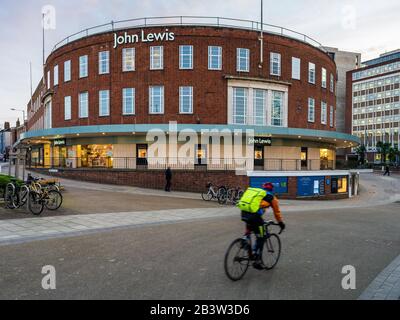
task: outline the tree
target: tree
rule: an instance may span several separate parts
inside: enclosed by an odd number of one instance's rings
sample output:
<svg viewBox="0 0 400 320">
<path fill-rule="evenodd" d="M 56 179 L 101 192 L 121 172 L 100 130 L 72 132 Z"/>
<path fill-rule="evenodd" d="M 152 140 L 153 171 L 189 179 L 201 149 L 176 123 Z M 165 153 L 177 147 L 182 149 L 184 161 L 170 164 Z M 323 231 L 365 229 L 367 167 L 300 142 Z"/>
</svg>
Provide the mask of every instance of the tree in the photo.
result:
<svg viewBox="0 0 400 320">
<path fill-rule="evenodd" d="M 388 154 L 389 154 L 389 150 L 391 149 L 391 144 L 389 143 L 384 143 L 381 141 L 379 141 L 376 145 L 378 152 L 381 156 L 381 163 L 386 163 L 386 159 Z"/>
<path fill-rule="evenodd" d="M 355 150 L 358 156 L 359 162 L 362 165 L 366 164 L 365 163 L 365 159 L 366 147 L 363 145 L 361 145 L 357 147 L 356 150 Z"/>
</svg>

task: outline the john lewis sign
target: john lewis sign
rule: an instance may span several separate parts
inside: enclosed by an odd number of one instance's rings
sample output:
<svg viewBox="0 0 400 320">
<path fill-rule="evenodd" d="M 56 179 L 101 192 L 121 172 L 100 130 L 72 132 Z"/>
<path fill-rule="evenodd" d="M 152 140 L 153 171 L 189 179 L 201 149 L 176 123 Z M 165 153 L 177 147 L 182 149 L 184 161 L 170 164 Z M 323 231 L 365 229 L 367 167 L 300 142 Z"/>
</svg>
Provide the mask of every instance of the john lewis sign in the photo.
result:
<svg viewBox="0 0 400 320">
<path fill-rule="evenodd" d="M 173 32 L 169 32 L 166 28 L 165 32 L 155 33 L 147 33 L 143 30 L 138 34 L 129 34 L 126 31 L 123 35 L 119 35 L 116 33 L 114 33 L 114 49 L 120 45 L 127 44 L 132 44 L 142 42 L 144 43 L 149 42 L 149 43 L 154 42 L 161 41 L 159 42 L 166 41 L 175 41 L 175 35 Z"/>
</svg>

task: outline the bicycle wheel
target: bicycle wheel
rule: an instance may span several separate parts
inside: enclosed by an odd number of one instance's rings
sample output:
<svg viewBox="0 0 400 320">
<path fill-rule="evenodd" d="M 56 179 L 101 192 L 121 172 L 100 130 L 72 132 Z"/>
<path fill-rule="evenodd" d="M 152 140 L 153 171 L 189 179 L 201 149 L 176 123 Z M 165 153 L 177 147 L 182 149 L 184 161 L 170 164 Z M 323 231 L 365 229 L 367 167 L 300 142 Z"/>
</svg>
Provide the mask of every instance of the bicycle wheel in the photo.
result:
<svg viewBox="0 0 400 320">
<path fill-rule="evenodd" d="M 226 204 L 228 200 L 228 194 L 225 192 L 221 192 L 218 196 L 218 203 L 222 205 L 222 204 Z"/>
<path fill-rule="evenodd" d="M 35 215 L 39 215 L 43 212 L 44 208 L 44 204 L 42 199 L 41 198 L 40 194 L 34 191 L 30 191 L 28 197 L 28 207 L 31 213 Z"/>
<path fill-rule="evenodd" d="M 211 191 L 209 190 L 206 192 L 202 192 L 202 196 L 201 194 L 203 200 L 206 201 L 211 201 L 213 197 Z"/>
<path fill-rule="evenodd" d="M 28 201 L 29 189 L 26 185 L 22 185 L 19 191 L 19 207 L 20 207 L 24 206 L 27 202 Z"/>
<path fill-rule="evenodd" d="M 231 244 L 226 253 L 224 261 L 224 266 L 225 272 L 228 278 L 233 281 L 237 281 L 242 279 L 247 271 L 249 266 L 250 261 L 249 250 L 249 245 L 247 241 L 243 239 L 237 239 Z"/>
<path fill-rule="evenodd" d="M 4 194 L 4 199 L 6 206 L 6 208 L 11 209 L 16 209 L 18 205 L 19 201 L 18 195 L 13 184 L 9 183 L 10 184 L 7 184 Z"/>
<path fill-rule="evenodd" d="M 53 211 L 57 210 L 61 207 L 63 200 L 61 193 L 55 190 L 49 190 L 45 202 L 45 207 L 49 210 Z"/>
<path fill-rule="evenodd" d="M 281 253 L 281 242 L 279 236 L 275 234 L 270 234 L 268 238 L 266 239 L 264 243 L 264 247 L 262 253 L 262 262 L 266 270 L 270 270 L 274 268 L 277 264 L 279 260 Z"/>
</svg>

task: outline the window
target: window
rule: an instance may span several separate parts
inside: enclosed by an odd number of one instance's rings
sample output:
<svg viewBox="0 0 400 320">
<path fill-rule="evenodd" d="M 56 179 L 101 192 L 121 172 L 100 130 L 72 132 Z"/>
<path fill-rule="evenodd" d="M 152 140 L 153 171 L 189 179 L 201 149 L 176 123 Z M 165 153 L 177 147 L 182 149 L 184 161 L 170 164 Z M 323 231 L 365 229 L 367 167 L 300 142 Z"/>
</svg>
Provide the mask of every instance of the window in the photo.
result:
<svg viewBox="0 0 400 320">
<path fill-rule="evenodd" d="M 152 46 L 154 47 L 150 47 L 150 69 L 153 70 L 158 70 L 163 69 L 163 47 L 161 46 Z"/>
<path fill-rule="evenodd" d="M 322 84 L 321 84 L 323 88 L 327 88 L 327 70 L 324 68 L 322 68 Z"/>
<path fill-rule="evenodd" d="M 164 112 L 164 87 L 162 86 L 151 86 L 149 90 L 149 96 L 150 94 L 149 103 L 149 113 L 152 114 L 163 114 Z"/>
<path fill-rule="evenodd" d="M 254 125 L 258 125 L 262 126 L 266 125 L 266 95 L 267 91 L 266 90 L 254 89 L 253 94 L 254 99 L 253 106 L 254 119 L 253 121 Z"/>
<path fill-rule="evenodd" d="M 311 122 L 315 122 L 315 99 L 311 98 L 309 98 L 308 101 L 308 121 Z"/>
<path fill-rule="evenodd" d="M 100 90 L 99 93 L 99 116 L 109 116 L 110 114 L 110 107 L 109 109 L 110 104 L 109 90 Z"/>
<path fill-rule="evenodd" d="M 208 69 L 211 70 L 222 70 L 222 47 L 214 46 L 209 46 L 208 49 L 209 54 L 208 61 Z"/>
<path fill-rule="evenodd" d="M 79 94 L 79 118 L 87 118 L 88 116 L 88 92 L 84 92 Z"/>
<path fill-rule="evenodd" d="M 309 63 L 309 83 L 315 84 L 316 74 L 315 64 L 311 63 Z"/>
<path fill-rule="evenodd" d="M 135 48 L 124 48 L 122 52 L 122 62 L 123 68 L 122 66 L 123 72 L 135 71 Z"/>
<path fill-rule="evenodd" d="M 80 56 L 79 59 L 79 77 L 82 78 L 87 77 L 88 75 L 88 56 L 86 55 L 84 56 Z"/>
<path fill-rule="evenodd" d="M 326 126 L 327 122 L 327 104 L 325 102 L 321 102 L 321 124 L 325 124 Z"/>
<path fill-rule="evenodd" d="M 123 114 L 126 115 L 134 115 L 135 113 L 135 89 L 133 88 L 124 88 L 123 91 Z"/>
<path fill-rule="evenodd" d="M 271 75 L 280 76 L 281 74 L 281 56 L 279 53 L 275 53 L 271 52 L 270 57 L 270 73 Z"/>
<path fill-rule="evenodd" d="M 51 74 L 50 69 L 47 73 L 47 89 L 50 89 L 51 83 Z"/>
<path fill-rule="evenodd" d="M 72 116 L 71 115 L 71 96 L 66 96 L 64 99 L 64 119 L 67 120 L 71 120 Z"/>
<path fill-rule="evenodd" d="M 193 69 L 193 46 L 189 45 L 183 45 L 179 47 L 179 68 L 182 69 Z"/>
<path fill-rule="evenodd" d="M 298 58 L 292 57 L 292 79 L 299 80 L 301 79 L 301 60 Z"/>
<path fill-rule="evenodd" d="M 54 78 L 53 81 L 54 86 L 57 86 L 59 83 L 59 68 L 57 64 L 54 68 L 53 73 Z"/>
<path fill-rule="evenodd" d="M 283 92 L 276 91 L 272 91 L 272 111 L 271 124 L 274 126 L 283 126 Z"/>
<path fill-rule="evenodd" d="M 248 90 L 245 88 L 233 88 L 233 124 L 246 124 L 246 117 L 248 98 Z"/>
<path fill-rule="evenodd" d="M 193 113 L 193 87 L 189 86 L 185 87 L 180 87 L 179 92 L 180 109 L 180 113 L 186 114 L 190 114 Z"/>
<path fill-rule="evenodd" d="M 334 107 L 332 106 L 330 106 L 330 127 L 334 127 Z"/>
<path fill-rule="evenodd" d="M 239 48 L 237 50 L 237 71 L 240 72 L 249 72 L 250 62 L 250 51 L 249 49 Z"/>
<path fill-rule="evenodd" d="M 64 82 L 72 81 L 71 80 L 71 61 L 69 60 L 64 62 Z"/>
<path fill-rule="evenodd" d="M 109 72 L 109 51 L 102 51 L 104 52 L 99 52 L 99 74 L 108 74 Z"/>
<path fill-rule="evenodd" d="M 330 91 L 333 93 L 334 92 L 335 82 L 334 76 L 331 72 L 330 77 Z"/>
</svg>

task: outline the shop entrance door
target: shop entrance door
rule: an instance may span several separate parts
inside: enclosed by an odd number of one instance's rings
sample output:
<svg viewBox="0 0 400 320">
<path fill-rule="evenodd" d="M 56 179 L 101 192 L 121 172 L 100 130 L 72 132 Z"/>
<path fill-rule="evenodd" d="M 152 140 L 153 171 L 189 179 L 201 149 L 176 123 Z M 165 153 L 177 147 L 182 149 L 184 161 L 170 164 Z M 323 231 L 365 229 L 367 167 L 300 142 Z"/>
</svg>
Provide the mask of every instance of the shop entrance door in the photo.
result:
<svg viewBox="0 0 400 320">
<path fill-rule="evenodd" d="M 264 170 L 264 146 L 260 145 L 255 145 L 254 148 L 254 170 Z"/>
<path fill-rule="evenodd" d="M 141 145 L 137 145 L 137 166 L 140 167 L 147 167 L 148 165 L 148 145 L 142 144 Z"/>
<path fill-rule="evenodd" d="M 308 148 L 306 147 L 302 147 L 301 150 L 301 170 L 308 170 Z"/>
</svg>

